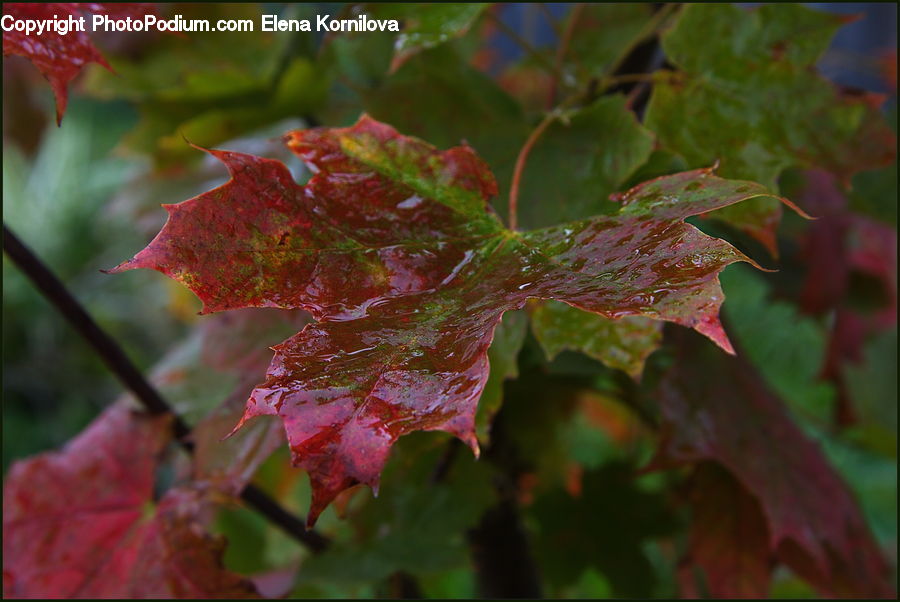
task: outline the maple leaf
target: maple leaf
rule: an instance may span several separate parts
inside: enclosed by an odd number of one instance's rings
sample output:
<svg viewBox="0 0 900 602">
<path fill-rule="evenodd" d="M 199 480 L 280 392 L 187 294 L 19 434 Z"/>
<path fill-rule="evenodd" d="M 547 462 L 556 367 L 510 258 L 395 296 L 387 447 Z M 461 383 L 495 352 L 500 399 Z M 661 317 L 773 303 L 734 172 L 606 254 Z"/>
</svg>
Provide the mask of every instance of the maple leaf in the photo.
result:
<svg viewBox="0 0 900 602">
<path fill-rule="evenodd" d="M 680 341 L 679 357 L 659 386 L 659 397 L 665 422 L 663 442 L 654 464 L 660 467 L 670 463 L 714 461 L 727 469 L 749 493 L 757 499 L 767 519 L 769 536 L 769 550 L 828 596 L 890 596 L 892 589 L 887 580 L 887 566 L 850 492 L 828 463 L 816 444 L 808 439 L 789 417 L 782 403 L 767 390 L 753 370 L 740 358 L 724 356 L 697 337 Z"/>
<path fill-rule="evenodd" d="M 308 470 L 314 488 L 309 524 L 339 492 L 361 481 L 375 488 L 390 447 L 400 436 L 418 430 L 444 430 L 457 436 L 478 453 L 474 411 L 489 374 L 487 351 L 502 313 L 521 308 L 528 298 L 552 298 L 611 319 L 638 314 L 691 327 L 732 351 L 717 317 L 723 297 L 716 275 L 730 263 L 750 260 L 726 242 L 703 234 L 682 219 L 769 193 L 756 183 L 719 179 L 707 168 L 652 180 L 616 197 L 621 212 L 524 233 L 506 230 L 487 204 L 497 189 L 491 172 L 468 146 L 442 151 L 364 116 L 350 128 L 320 128 L 289 133 L 286 141 L 315 174 L 305 186 L 297 185 L 281 162 L 220 150 L 207 151 L 227 165 L 233 179 L 224 185 L 178 205 L 166 205 L 169 221 L 147 248 L 111 271 L 152 267 L 184 283 L 204 302 L 203 313 L 246 306 L 304 308 L 318 321 L 277 346 L 266 380 L 252 392 L 242 423 L 257 415 L 279 415 L 283 420 L 296 464 Z"/>
<path fill-rule="evenodd" d="M 18 55 L 30 60 L 51 85 L 56 101 L 57 125 L 61 122 L 67 103 L 69 82 L 77 76 L 87 63 L 97 63 L 112 71 L 110 66 L 85 32 L 71 31 L 64 35 L 51 31 L 45 31 L 39 36 L 34 33 L 28 35 L 23 31 L 15 30 L 3 33 L 3 56 Z M 108 14 L 112 16 L 137 16 L 147 13 L 150 5 L 138 3 L 109 4 L 95 3 L 80 4 L 74 3 L 4 3 L 4 13 L 12 16 L 17 20 L 48 20 L 56 18 L 80 17 L 82 12 L 90 14 Z"/>
<path fill-rule="evenodd" d="M 752 10 L 725 4 L 701 4 L 684 6 L 675 24 L 662 35 L 661 42 L 668 59 L 681 70 L 656 79 L 647 111 L 646 125 L 657 134 L 662 145 L 683 155 L 691 166 L 707 165 L 720 159 L 724 176 L 753 179 L 775 190 L 777 178 L 785 168 L 793 166 L 818 166 L 839 175 L 845 182 L 858 171 L 893 163 L 897 139 L 879 109 L 884 97 L 870 93 L 846 94 L 815 72 L 814 65 L 847 17 L 815 11 L 799 5 L 762 6 Z M 712 216 L 747 232 L 776 254 L 775 232 L 781 216 L 781 206 L 770 200 L 759 200 L 721 211 Z M 706 43 L 697 44 L 696 31 L 706 31 Z"/>
<path fill-rule="evenodd" d="M 802 195 L 805 204 L 822 217 L 811 226 L 802 240 L 802 255 L 809 267 L 800 295 L 800 305 L 808 313 L 819 314 L 835 311 L 822 376 L 835 384 L 838 394 L 838 419 L 844 424 L 854 423 L 856 411 L 845 381 L 844 371 L 849 363 L 860 363 L 863 345 L 868 337 L 896 324 L 897 308 L 897 240 L 896 229 L 865 215 L 858 214 L 850 210 L 847 199 L 834 176 L 822 170 L 809 170 L 806 174 L 806 187 Z M 867 275 L 881 286 L 874 306 L 864 313 L 853 307 L 851 300 L 853 276 Z"/>
<path fill-rule="evenodd" d="M 636 379 L 640 377 L 646 359 L 662 342 L 662 322 L 641 316 L 627 316 L 614 320 L 580 310 L 560 302 L 550 301 L 536 305 L 531 315 L 532 330 L 550 360 L 566 349 L 580 351 L 599 360 L 610 367 L 623 370 Z"/>
<path fill-rule="evenodd" d="M 121 403 L 111 406 L 61 452 L 47 453 L 13 464 L 4 486 L 3 517 L 4 595 L 8 597 L 67 598 L 256 597 L 252 584 L 221 566 L 223 544 L 202 531 L 201 515 L 210 507 L 209 493 L 199 488 L 171 488 L 156 504 L 153 500 L 155 473 L 162 450 L 172 440 L 169 417 L 152 417 L 137 413 Z"/>
<path fill-rule="evenodd" d="M 649 4 L 639 3 L 588 3 L 577 11 L 569 11 L 566 21 L 566 27 L 571 27 L 571 38 L 566 58 L 580 81 L 586 81 L 592 77 L 602 78 L 610 75 L 636 46 L 652 35 L 655 7 Z"/>
</svg>

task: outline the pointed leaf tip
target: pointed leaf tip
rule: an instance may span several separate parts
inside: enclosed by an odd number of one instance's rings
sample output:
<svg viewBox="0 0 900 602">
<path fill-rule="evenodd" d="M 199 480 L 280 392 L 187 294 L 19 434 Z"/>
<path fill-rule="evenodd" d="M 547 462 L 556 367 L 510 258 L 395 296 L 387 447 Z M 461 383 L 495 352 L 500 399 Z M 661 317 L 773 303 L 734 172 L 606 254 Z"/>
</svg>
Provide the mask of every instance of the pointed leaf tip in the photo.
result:
<svg viewBox="0 0 900 602">
<path fill-rule="evenodd" d="M 579 309 L 608 317 L 641 316 L 696 328 L 729 353 L 733 351 L 716 317 L 723 298 L 717 276 L 726 265 L 748 259 L 724 241 L 707 236 L 682 220 L 687 217 L 746 200 L 758 185 L 722 179 L 704 169 L 658 178 L 629 190 L 619 216 L 601 216 L 534 231 L 512 234 L 486 205 L 497 184 L 484 162 L 467 146 L 442 151 L 363 115 L 351 128 L 315 128 L 290 133 L 287 145 L 313 167 L 314 175 L 304 186 L 297 185 L 283 163 L 230 151 L 209 151 L 227 164 L 233 176 L 226 184 L 170 208 L 168 222 L 151 244 L 119 269 L 150 266 L 186 284 L 203 301 L 202 313 L 245 307 L 304 308 L 319 321 L 277 345 L 265 381 L 254 389 L 238 428 L 254 415 L 278 415 L 282 420 L 296 465 L 308 471 L 313 486 L 310 525 L 340 492 L 360 482 L 376 487 L 390 450 L 399 437 L 418 430 L 444 430 L 463 440 L 477 457 L 481 453 L 475 434 L 476 408 L 489 376 L 488 349 L 502 314 L 520 308 L 531 298 L 558 299 Z"/>
</svg>

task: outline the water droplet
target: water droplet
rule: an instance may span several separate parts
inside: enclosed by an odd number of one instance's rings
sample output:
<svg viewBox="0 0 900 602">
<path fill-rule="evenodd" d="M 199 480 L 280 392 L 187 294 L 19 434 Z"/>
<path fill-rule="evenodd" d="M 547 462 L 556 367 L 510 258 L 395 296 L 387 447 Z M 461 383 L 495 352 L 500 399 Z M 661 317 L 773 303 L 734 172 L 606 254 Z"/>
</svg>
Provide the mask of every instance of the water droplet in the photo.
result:
<svg viewBox="0 0 900 602">
<path fill-rule="evenodd" d="M 397 206 L 398 209 L 412 209 L 417 207 L 424 201 L 421 197 L 417 195 L 413 195 L 413 196 L 399 203 Z"/>
</svg>

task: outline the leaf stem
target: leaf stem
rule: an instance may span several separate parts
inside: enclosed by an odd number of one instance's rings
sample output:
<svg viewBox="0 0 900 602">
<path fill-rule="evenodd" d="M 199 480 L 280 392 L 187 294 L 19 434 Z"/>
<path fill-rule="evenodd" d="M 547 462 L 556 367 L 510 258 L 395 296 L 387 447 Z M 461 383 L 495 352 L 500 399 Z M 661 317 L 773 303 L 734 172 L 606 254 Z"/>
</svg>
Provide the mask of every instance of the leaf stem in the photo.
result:
<svg viewBox="0 0 900 602">
<path fill-rule="evenodd" d="M 552 13 L 549 9 L 546 3 L 538 3 L 538 7 L 544 16 L 546 20 L 555 33 L 557 38 L 561 38 L 563 33 L 558 19 Z"/>
<path fill-rule="evenodd" d="M 554 121 L 560 117 L 565 109 L 584 97 L 587 92 L 579 92 L 574 94 L 561 103 L 553 110 L 548 112 L 544 118 L 532 132 L 522 147 L 517 157 L 511 182 L 508 205 L 509 221 L 509 230 L 516 230 L 518 226 L 517 212 L 518 208 L 518 199 L 521 180 L 528 157 L 533 147 L 544 132 Z"/>
<path fill-rule="evenodd" d="M 13 263 L 30 279 L 32 283 L 93 349 L 108 368 L 151 414 L 169 414 L 173 416 L 173 430 L 178 441 L 189 453 L 193 451 L 193 445 L 186 439 L 191 430 L 184 420 L 175 414 L 170 405 L 147 380 L 116 341 L 102 329 L 43 262 L 3 223 L 3 250 Z M 286 510 L 264 492 L 252 485 L 247 485 L 240 494 L 241 499 L 291 536 L 314 552 L 321 552 L 329 545 L 330 540 L 316 531 L 306 531 L 304 522 Z"/>
<path fill-rule="evenodd" d="M 558 115 L 557 111 L 550 111 L 540 123 L 532 132 L 521 149 L 518 155 L 515 166 L 510 189 L 508 211 L 509 209 L 509 229 L 516 230 L 518 226 L 517 214 L 519 190 L 522 176 L 527 160 L 529 154 L 539 138 L 551 123 L 556 119 Z"/>
</svg>

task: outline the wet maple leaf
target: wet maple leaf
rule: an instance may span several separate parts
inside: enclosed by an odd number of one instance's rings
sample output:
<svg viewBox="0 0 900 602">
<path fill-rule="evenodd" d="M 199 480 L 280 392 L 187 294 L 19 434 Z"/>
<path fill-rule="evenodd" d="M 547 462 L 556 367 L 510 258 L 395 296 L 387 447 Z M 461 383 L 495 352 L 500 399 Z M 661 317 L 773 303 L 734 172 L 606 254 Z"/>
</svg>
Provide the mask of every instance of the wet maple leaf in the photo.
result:
<svg viewBox="0 0 900 602">
<path fill-rule="evenodd" d="M 34 32 L 28 35 L 21 31 L 3 32 L 3 56 L 18 55 L 30 60 L 51 85 L 56 101 L 57 124 L 60 123 L 66 108 L 68 96 L 68 85 L 80 72 L 84 66 L 90 63 L 96 63 L 113 70 L 95 46 L 86 32 L 70 31 L 64 36 L 54 31 L 45 31 L 39 36 Z M 78 18 L 87 13 L 86 19 L 90 19 L 90 14 L 107 14 L 113 17 L 136 17 L 150 12 L 150 5 L 139 3 L 106 4 L 98 3 L 3 3 L 3 14 L 12 16 L 17 20 L 43 20 Z"/>
<path fill-rule="evenodd" d="M 309 524 L 339 492 L 361 481 L 375 488 L 390 447 L 402 435 L 418 430 L 443 430 L 458 436 L 476 452 L 475 409 L 489 373 L 487 350 L 502 313 L 521 308 L 528 298 L 552 298 L 609 318 L 640 315 L 692 327 L 731 352 L 717 315 L 724 298 L 716 275 L 730 263 L 749 260 L 729 244 L 701 233 L 682 219 L 769 193 L 759 184 L 721 179 L 705 168 L 649 181 L 617 197 L 621 212 L 523 233 L 506 230 L 487 204 L 498 188 L 488 168 L 468 146 L 440 151 L 418 139 L 402 136 L 390 127 L 365 117 L 350 128 L 321 128 L 289 133 L 286 141 L 315 174 L 304 187 L 296 184 L 281 162 L 225 151 L 207 151 L 227 165 L 233 178 L 223 186 L 177 205 L 165 205 L 170 214 L 166 226 L 143 251 L 114 269 L 153 268 L 185 283 L 204 303 L 203 313 L 247 306 L 306 309 L 318 321 L 277 346 L 267 379 L 252 392 L 242 422 L 259 415 L 279 415 L 283 420 L 296 464 L 308 470 L 314 488 Z"/>
<path fill-rule="evenodd" d="M 14 464 L 5 483 L 3 497 L 3 573 L 5 597 L 49 598 L 137 598 L 256 597 L 251 583 L 221 567 L 222 543 L 204 532 L 200 518 L 209 505 L 208 493 L 199 488 L 174 488 L 154 504 L 154 482 L 160 454 L 172 436 L 168 418 L 137 414 L 121 403 L 111 407 L 60 452 L 46 453 Z"/>
<path fill-rule="evenodd" d="M 724 356 L 694 335 L 680 341 L 679 357 L 660 385 L 659 395 L 664 422 L 664 438 L 655 464 L 714 461 L 727 469 L 747 492 L 755 496 L 768 522 L 769 544 L 765 559 L 756 559 L 756 565 L 736 554 L 729 564 L 721 556 L 713 563 L 706 553 L 706 571 L 714 571 L 709 582 L 717 583 L 734 576 L 738 559 L 756 574 L 772 553 L 826 595 L 886 597 L 893 593 L 887 578 L 887 566 L 851 494 L 817 446 L 794 424 L 780 400 L 767 390 L 752 368 L 743 359 Z"/>
</svg>

